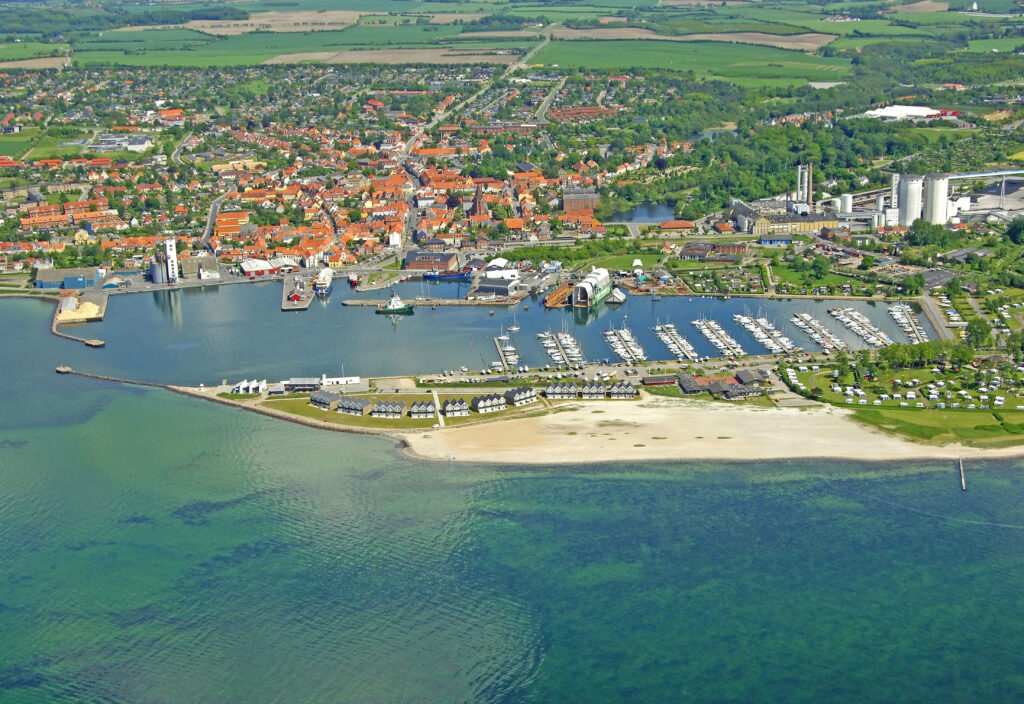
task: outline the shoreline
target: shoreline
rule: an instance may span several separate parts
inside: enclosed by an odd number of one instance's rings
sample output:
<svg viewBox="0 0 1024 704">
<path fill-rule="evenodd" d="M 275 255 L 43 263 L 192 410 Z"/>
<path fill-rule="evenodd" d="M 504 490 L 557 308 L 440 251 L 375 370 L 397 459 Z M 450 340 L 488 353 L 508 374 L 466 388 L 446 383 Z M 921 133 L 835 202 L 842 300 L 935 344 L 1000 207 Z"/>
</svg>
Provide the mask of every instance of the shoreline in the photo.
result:
<svg viewBox="0 0 1024 704">
<path fill-rule="evenodd" d="M 854 420 L 848 410 L 826 405 L 790 408 L 735 406 L 717 402 L 646 396 L 637 401 L 583 401 L 568 409 L 513 418 L 486 420 L 450 428 L 427 428 L 417 431 L 347 426 L 282 412 L 242 400 L 226 399 L 199 388 L 125 379 L 66 368 L 61 373 L 117 383 L 156 388 L 320 430 L 388 438 L 397 443 L 399 452 L 412 460 L 515 465 L 564 465 L 615 462 L 664 462 L 802 460 L 896 461 L 978 459 L 1004 459 L 1024 456 L 1024 445 L 999 448 L 977 448 L 960 444 L 938 445 L 921 444 L 872 428 Z"/>
</svg>

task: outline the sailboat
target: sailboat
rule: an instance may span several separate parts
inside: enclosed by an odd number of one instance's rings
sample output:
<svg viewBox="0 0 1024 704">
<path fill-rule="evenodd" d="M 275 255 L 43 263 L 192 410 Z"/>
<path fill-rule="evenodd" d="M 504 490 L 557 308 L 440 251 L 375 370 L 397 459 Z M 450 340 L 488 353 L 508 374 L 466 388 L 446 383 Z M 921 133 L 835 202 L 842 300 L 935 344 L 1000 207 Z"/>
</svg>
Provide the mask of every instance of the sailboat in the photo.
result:
<svg viewBox="0 0 1024 704">
<path fill-rule="evenodd" d="M 518 325 L 515 314 L 514 313 L 514 318 L 513 325 L 512 325 L 507 328 L 509 332 L 517 332 L 520 330 L 520 326 L 518 326 Z"/>
</svg>

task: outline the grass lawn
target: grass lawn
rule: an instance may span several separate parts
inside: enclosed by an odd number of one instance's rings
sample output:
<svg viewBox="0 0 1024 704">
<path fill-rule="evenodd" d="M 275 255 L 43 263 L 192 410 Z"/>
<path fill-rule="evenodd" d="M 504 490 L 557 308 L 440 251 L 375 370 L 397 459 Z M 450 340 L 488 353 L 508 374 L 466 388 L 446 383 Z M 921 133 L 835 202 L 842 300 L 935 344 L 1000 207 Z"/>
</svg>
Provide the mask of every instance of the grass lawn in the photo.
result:
<svg viewBox="0 0 1024 704">
<path fill-rule="evenodd" d="M 659 264 L 662 255 L 650 253 L 643 253 L 639 254 L 625 254 L 600 258 L 589 263 L 598 268 L 606 268 L 612 271 L 625 270 L 632 270 L 634 260 L 639 259 L 642 261 L 644 270 L 649 270 L 655 267 Z"/>
<path fill-rule="evenodd" d="M 31 151 L 26 157 L 35 160 L 79 155 L 82 151 L 82 146 L 60 146 L 60 143 L 70 141 L 69 138 L 62 138 L 45 136 L 40 137 Z"/>
<path fill-rule="evenodd" d="M 1015 49 L 1024 45 L 1024 37 L 1018 36 L 990 39 L 984 39 L 972 40 L 968 42 L 968 48 L 964 51 L 975 53 L 1000 52 L 998 53 L 1013 53 Z"/>
<path fill-rule="evenodd" d="M 941 444 L 958 442 L 979 447 L 994 447 L 1024 444 L 1024 412 L 1014 411 L 951 410 L 923 412 L 919 409 L 872 409 L 857 409 L 854 415 L 857 420 L 885 431 L 905 436 L 915 440 L 936 444 Z"/>
<path fill-rule="evenodd" d="M 0 135 L 0 155 L 15 157 L 20 155 L 28 149 L 32 142 L 39 133 L 39 128 L 35 127 L 28 127 L 17 133 Z"/>
<path fill-rule="evenodd" d="M 830 272 L 821 278 L 815 277 L 811 271 L 799 272 L 784 264 L 772 267 L 772 273 L 775 280 L 780 283 L 787 283 L 797 286 L 806 286 L 810 288 L 822 286 L 841 286 L 845 284 L 862 285 L 858 280 L 836 274 Z"/>
<path fill-rule="evenodd" d="M 436 419 L 414 419 L 406 417 L 399 419 L 393 419 L 373 418 L 369 416 L 356 416 L 343 414 L 332 411 L 325 411 L 310 405 L 306 399 L 292 399 L 290 400 L 272 400 L 264 401 L 259 405 L 272 409 L 324 422 L 345 426 L 366 428 L 389 429 L 406 429 L 429 428 L 435 424 Z"/>
</svg>

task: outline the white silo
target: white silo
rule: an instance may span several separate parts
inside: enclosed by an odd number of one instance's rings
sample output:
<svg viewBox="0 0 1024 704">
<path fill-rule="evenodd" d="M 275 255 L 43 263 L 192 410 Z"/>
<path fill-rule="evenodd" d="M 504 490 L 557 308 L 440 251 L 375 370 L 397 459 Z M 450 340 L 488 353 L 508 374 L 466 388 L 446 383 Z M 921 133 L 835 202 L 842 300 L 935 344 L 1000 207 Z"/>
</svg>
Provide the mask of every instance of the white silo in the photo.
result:
<svg viewBox="0 0 1024 704">
<path fill-rule="evenodd" d="M 880 212 L 885 210 L 885 195 L 877 195 L 875 203 L 875 209 Z"/>
<path fill-rule="evenodd" d="M 838 213 L 841 209 L 841 198 L 832 198 L 830 202 L 833 209 Z"/>
<path fill-rule="evenodd" d="M 899 225 L 904 226 L 911 226 L 916 219 L 921 218 L 922 210 L 923 177 L 915 175 L 901 175 L 899 183 L 899 193 L 898 197 L 899 209 Z"/>
<path fill-rule="evenodd" d="M 853 212 L 853 196 L 847 193 L 841 195 L 841 212 L 848 213 Z"/>
<path fill-rule="evenodd" d="M 898 207 L 898 196 L 900 176 L 901 175 L 893 173 L 891 178 L 890 195 L 890 207 L 894 208 Z"/>
<path fill-rule="evenodd" d="M 948 176 L 940 174 L 931 174 L 924 181 L 924 218 L 933 224 L 944 225 L 948 220 Z"/>
<path fill-rule="evenodd" d="M 885 214 L 881 211 L 877 211 L 872 214 L 872 226 L 876 229 L 885 227 Z"/>
</svg>

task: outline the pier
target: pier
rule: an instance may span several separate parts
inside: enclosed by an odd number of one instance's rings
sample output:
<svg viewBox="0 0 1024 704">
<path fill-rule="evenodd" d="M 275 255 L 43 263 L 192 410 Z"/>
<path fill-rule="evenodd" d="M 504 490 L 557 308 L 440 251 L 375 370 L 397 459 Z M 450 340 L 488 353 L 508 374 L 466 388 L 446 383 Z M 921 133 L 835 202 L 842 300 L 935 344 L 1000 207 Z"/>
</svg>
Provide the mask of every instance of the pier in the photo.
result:
<svg viewBox="0 0 1024 704">
<path fill-rule="evenodd" d="M 58 330 L 58 326 L 67 322 L 74 323 L 100 321 L 104 319 L 108 297 L 106 293 L 96 291 L 90 298 L 84 301 L 80 300 L 80 306 L 88 303 L 96 306 L 97 312 L 68 320 L 62 319 L 59 299 L 51 323 L 51 333 L 58 337 L 81 343 L 91 348 L 101 348 L 105 346 L 105 341 L 98 339 L 80 337 Z"/>
<path fill-rule="evenodd" d="M 847 344 L 837 336 L 829 330 L 819 321 L 808 313 L 798 313 L 790 320 L 802 330 L 827 352 L 834 350 L 838 351 L 847 348 Z"/>
<path fill-rule="evenodd" d="M 492 338 L 495 345 L 499 360 L 503 370 L 515 370 L 515 365 L 510 362 L 506 355 L 506 353 L 503 348 L 503 342 L 497 337 Z M 509 343 L 506 339 L 505 344 Z"/>
<path fill-rule="evenodd" d="M 966 483 L 964 466 L 963 459 L 959 457 L 959 468 L 961 481 L 962 491 L 966 491 Z"/>
<path fill-rule="evenodd" d="M 308 309 L 315 295 L 311 283 L 294 274 L 287 274 L 282 281 L 282 294 L 281 311 L 303 311 Z"/>
<path fill-rule="evenodd" d="M 708 320 L 700 319 L 693 322 L 694 326 L 700 331 L 702 335 L 712 343 L 717 349 L 727 355 L 731 355 L 734 357 L 741 357 L 746 356 L 746 352 L 736 340 L 726 333 L 720 324 L 713 320 Z"/>
<path fill-rule="evenodd" d="M 633 334 L 628 328 L 624 327 L 620 329 L 613 328 L 605 331 L 605 337 L 613 351 L 625 362 L 635 364 L 639 364 L 646 361 L 647 357 L 645 352 L 641 346 L 637 343 Z"/>
<path fill-rule="evenodd" d="M 671 353 L 681 362 L 688 360 L 694 362 L 699 361 L 699 356 L 690 342 L 680 334 L 674 324 L 669 323 L 665 324 L 658 324 L 652 328 L 656 335 L 666 346 Z"/>
</svg>

